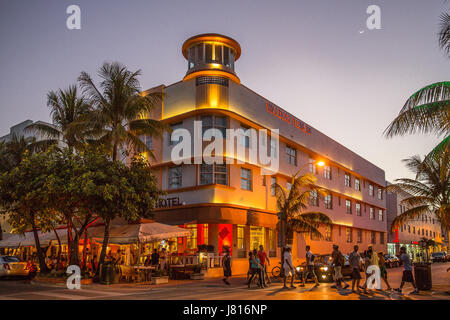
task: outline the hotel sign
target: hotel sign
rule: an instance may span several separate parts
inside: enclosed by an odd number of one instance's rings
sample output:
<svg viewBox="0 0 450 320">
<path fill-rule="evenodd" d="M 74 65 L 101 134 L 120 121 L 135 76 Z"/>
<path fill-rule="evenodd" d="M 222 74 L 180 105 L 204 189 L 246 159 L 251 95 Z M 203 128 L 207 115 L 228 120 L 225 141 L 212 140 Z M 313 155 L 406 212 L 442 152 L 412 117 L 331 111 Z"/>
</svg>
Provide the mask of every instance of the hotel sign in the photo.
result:
<svg viewBox="0 0 450 320">
<path fill-rule="evenodd" d="M 173 207 L 182 205 L 182 203 L 180 203 L 180 201 L 179 197 L 170 197 L 172 198 L 160 199 L 158 200 L 155 207 L 158 208 L 162 208 Z"/>
<path fill-rule="evenodd" d="M 300 120 L 291 114 L 287 112 L 275 105 L 267 101 L 266 102 L 266 111 L 276 117 L 284 121 L 288 124 L 293 126 L 298 129 L 309 135 L 311 135 L 312 130 L 310 126 Z"/>
</svg>

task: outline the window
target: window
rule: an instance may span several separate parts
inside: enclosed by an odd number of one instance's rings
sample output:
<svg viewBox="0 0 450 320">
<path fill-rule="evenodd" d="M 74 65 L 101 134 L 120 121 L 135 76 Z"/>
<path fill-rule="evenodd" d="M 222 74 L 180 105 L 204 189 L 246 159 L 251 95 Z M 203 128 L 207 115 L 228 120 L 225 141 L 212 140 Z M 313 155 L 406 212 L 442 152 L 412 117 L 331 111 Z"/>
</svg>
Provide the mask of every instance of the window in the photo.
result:
<svg viewBox="0 0 450 320">
<path fill-rule="evenodd" d="M 331 180 L 331 167 L 329 166 L 325 166 L 324 169 L 324 178 L 329 179 L 327 180 Z"/>
<path fill-rule="evenodd" d="M 168 170 L 168 188 L 171 189 L 181 188 L 182 186 L 182 166 L 178 166 L 174 167 L 170 167 Z"/>
<path fill-rule="evenodd" d="M 380 244 L 384 244 L 384 233 L 382 232 L 380 232 Z"/>
<path fill-rule="evenodd" d="M 263 227 L 250 226 L 250 248 L 251 250 L 256 249 L 260 250 L 259 249 L 260 244 L 261 245 L 265 246 L 265 228 Z"/>
<path fill-rule="evenodd" d="M 411 233 L 411 229 L 409 224 L 408 227 L 408 233 Z"/>
<path fill-rule="evenodd" d="M 278 158 L 278 150 L 277 141 L 271 137 L 270 138 L 270 157 L 276 159 Z"/>
<path fill-rule="evenodd" d="M 370 196 L 374 196 L 374 189 L 373 185 L 370 184 L 369 187 L 369 194 Z"/>
<path fill-rule="evenodd" d="M 428 230 L 426 230 L 426 236 L 428 236 Z"/>
<path fill-rule="evenodd" d="M 333 208 L 332 203 L 332 196 L 331 194 L 327 194 L 324 198 L 324 202 L 326 210 L 327 209 L 331 209 Z"/>
<path fill-rule="evenodd" d="M 360 191 L 361 191 L 360 184 L 360 180 L 357 178 L 355 178 L 355 190 Z"/>
<path fill-rule="evenodd" d="M 211 165 L 205 164 L 200 164 L 200 185 L 215 184 L 228 185 L 228 170 L 226 164 L 215 164 Z"/>
<path fill-rule="evenodd" d="M 345 204 L 346 202 L 346 213 L 351 214 L 352 212 L 351 204 L 351 200 L 346 199 Z"/>
<path fill-rule="evenodd" d="M 186 229 L 192 231 L 190 235 L 187 238 L 187 246 L 186 244 L 187 249 L 196 249 L 197 247 L 197 226 L 196 224 L 192 224 L 190 225 L 186 225 Z"/>
<path fill-rule="evenodd" d="M 363 230 L 359 229 L 357 231 L 357 241 L 358 243 L 362 243 L 362 231 Z"/>
<path fill-rule="evenodd" d="M 309 171 L 312 173 L 316 174 L 317 170 L 315 163 L 315 160 L 311 158 L 309 160 Z"/>
<path fill-rule="evenodd" d="M 356 214 L 357 216 L 361 216 L 361 205 L 360 203 L 356 203 Z"/>
<path fill-rule="evenodd" d="M 332 227 L 331 225 L 327 225 L 325 229 L 325 241 L 332 241 Z"/>
<path fill-rule="evenodd" d="M 171 124 L 170 127 L 172 131 L 171 135 L 173 134 L 173 130 L 174 131 L 177 129 L 182 128 L 182 122 L 179 123 Z M 180 136 L 178 141 L 172 141 L 172 140 L 170 135 L 169 144 L 169 145 L 173 145 L 179 143 L 181 140 L 182 142 L 182 137 Z"/>
<path fill-rule="evenodd" d="M 349 243 L 353 242 L 352 241 L 352 229 L 350 228 L 346 228 L 346 241 Z"/>
<path fill-rule="evenodd" d="M 251 190 L 251 178 L 252 178 L 251 174 L 251 170 L 243 168 L 241 168 L 241 189 L 247 190 Z"/>
<path fill-rule="evenodd" d="M 273 251 L 276 250 L 276 242 L 275 231 L 274 229 L 270 229 L 268 230 L 269 244 L 269 251 Z"/>
<path fill-rule="evenodd" d="M 251 128 L 241 125 L 241 130 L 244 130 L 243 135 L 240 136 L 240 144 L 247 148 L 250 148 L 250 136 L 251 134 L 249 129 Z"/>
<path fill-rule="evenodd" d="M 415 227 L 413 225 L 413 234 L 415 234 Z"/>
<path fill-rule="evenodd" d="M 203 237 L 204 243 L 202 243 L 207 245 L 208 244 L 209 230 L 208 232 L 209 228 L 209 225 L 207 224 L 203 224 Z"/>
<path fill-rule="evenodd" d="M 213 45 L 211 44 L 205 44 L 205 53 L 206 63 L 214 63 L 212 55 L 213 51 Z"/>
<path fill-rule="evenodd" d="M 312 190 L 311 192 L 310 190 L 310 205 L 313 206 L 318 206 L 318 194 L 316 190 Z"/>
<path fill-rule="evenodd" d="M 376 244 L 376 235 L 375 231 L 371 231 L 371 244 Z"/>
<path fill-rule="evenodd" d="M 288 146 L 286 146 L 286 150 L 287 162 L 292 165 L 296 166 L 297 161 L 296 158 L 296 149 L 292 148 Z"/>
<path fill-rule="evenodd" d="M 145 144 L 148 149 L 150 150 L 154 149 L 152 147 L 152 137 L 148 135 L 142 135 L 139 137 L 141 141 Z"/>
<path fill-rule="evenodd" d="M 345 174 L 345 186 L 350 187 L 351 187 L 351 179 L 350 174 L 346 173 Z"/>
<path fill-rule="evenodd" d="M 227 119 L 227 118 L 222 116 L 214 115 L 204 115 L 200 117 L 200 121 L 202 122 L 202 137 L 211 139 L 211 135 L 207 134 L 205 136 L 205 133 L 208 129 L 215 128 L 222 132 L 222 136 L 225 140 L 226 137 Z"/>
<path fill-rule="evenodd" d="M 379 200 L 382 200 L 382 190 L 383 189 L 379 188 L 377 190 L 377 196 Z"/>
<path fill-rule="evenodd" d="M 375 219 L 374 212 L 374 208 L 370 207 L 370 211 L 369 216 L 370 220 L 374 220 Z"/>
<path fill-rule="evenodd" d="M 237 249 L 240 250 L 245 250 L 245 226 L 243 225 L 237 225 Z"/>
<path fill-rule="evenodd" d="M 378 219 L 379 221 L 383 221 L 383 210 L 380 209 L 378 212 Z"/>
<path fill-rule="evenodd" d="M 422 229 L 422 235 L 424 235 L 424 229 Z"/>
<path fill-rule="evenodd" d="M 276 177 L 271 177 L 271 196 L 275 196 L 276 194 Z"/>
</svg>

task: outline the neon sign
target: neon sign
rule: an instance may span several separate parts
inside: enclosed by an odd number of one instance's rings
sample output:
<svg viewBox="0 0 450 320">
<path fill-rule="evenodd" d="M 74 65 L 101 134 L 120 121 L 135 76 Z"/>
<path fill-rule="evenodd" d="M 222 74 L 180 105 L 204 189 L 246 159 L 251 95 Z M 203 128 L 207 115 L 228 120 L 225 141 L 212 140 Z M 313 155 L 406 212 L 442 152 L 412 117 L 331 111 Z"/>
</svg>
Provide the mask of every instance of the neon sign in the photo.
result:
<svg viewBox="0 0 450 320">
<path fill-rule="evenodd" d="M 266 111 L 274 116 L 304 132 L 307 134 L 311 135 L 312 130 L 310 126 L 300 120 L 289 113 L 283 110 L 277 106 L 273 104 L 266 101 Z"/>
</svg>

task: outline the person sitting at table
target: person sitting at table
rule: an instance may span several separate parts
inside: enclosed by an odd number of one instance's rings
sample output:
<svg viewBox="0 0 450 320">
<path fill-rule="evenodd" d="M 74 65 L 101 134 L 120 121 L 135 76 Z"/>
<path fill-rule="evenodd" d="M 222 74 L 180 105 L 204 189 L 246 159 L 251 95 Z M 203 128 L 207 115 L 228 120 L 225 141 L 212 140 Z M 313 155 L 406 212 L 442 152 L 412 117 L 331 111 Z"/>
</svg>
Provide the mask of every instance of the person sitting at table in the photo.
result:
<svg viewBox="0 0 450 320">
<path fill-rule="evenodd" d="M 154 266 L 158 266 L 159 264 L 159 259 L 160 257 L 157 251 L 157 249 L 154 249 L 153 254 L 151 256 L 151 265 Z"/>
</svg>

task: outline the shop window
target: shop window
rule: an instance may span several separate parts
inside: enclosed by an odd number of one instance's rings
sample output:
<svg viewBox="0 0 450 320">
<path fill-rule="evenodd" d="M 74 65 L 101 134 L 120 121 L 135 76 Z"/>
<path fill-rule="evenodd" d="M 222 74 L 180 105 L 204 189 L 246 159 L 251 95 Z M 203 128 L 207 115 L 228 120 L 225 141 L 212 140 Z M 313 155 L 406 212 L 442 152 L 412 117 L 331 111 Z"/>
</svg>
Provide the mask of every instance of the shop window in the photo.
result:
<svg viewBox="0 0 450 320">
<path fill-rule="evenodd" d="M 200 164 L 200 185 L 215 184 L 228 185 L 228 168 L 226 164 L 214 164 L 210 165 L 206 164 Z"/>
<path fill-rule="evenodd" d="M 350 187 L 351 187 L 351 179 L 350 174 L 346 173 L 345 174 L 345 186 Z"/>
<path fill-rule="evenodd" d="M 275 229 L 270 229 L 268 230 L 269 242 L 269 251 L 275 251 L 276 249 L 276 238 Z"/>
<path fill-rule="evenodd" d="M 352 214 L 352 209 L 351 200 L 346 199 L 345 201 L 346 203 L 346 213 L 351 214 Z"/>
<path fill-rule="evenodd" d="M 170 167 L 168 170 L 168 188 L 171 189 L 181 188 L 182 186 L 182 166 L 178 166 L 174 167 Z"/>
<path fill-rule="evenodd" d="M 275 196 L 276 194 L 276 177 L 271 177 L 271 196 Z"/>
<path fill-rule="evenodd" d="M 238 225 L 237 228 L 237 249 L 240 250 L 245 250 L 245 226 L 243 225 Z"/>
<path fill-rule="evenodd" d="M 297 162 L 297 156 L 296 149 L 289 146 L 286 146 L 286 155 L 287 163 L 291 164 L 292 165 L 296 166 Z"/>
<path fill-rule="evenodd" d="M 324 169 L 324 178 L 330 180 L 331 180 L 331 167 L 329 166 L 325 166 Z"/>
<path fill-rule="evenodd" d="M 196 224 L 192 224 L 190 225 L 186 225 L 186 229 L 192 231 L 190 235 L 187 237 L 186 248 L 189 249 L 196 249 L 197 247 L 197 226 Z"/>
<path fill-rule="evenodd" d="M 259 249 L 260 244 L 261 245 L 265 246 L 265 229 L 266 228 L 262 227 L 251 226 L 250 229 L 250 248 L 251 250 L 255 249 Z"/>
<path fill-rule="evenodd" d="M 325 241 L 332 241 L 332 227 L 331 225 L 327 225 L 325 228 Z"/>
<path fill-rule="evenodd" d="M 353 241 L 352 238 L 352 229 L 350 228 L 346 228 L 346 240 L 349 244 L 350 243 Z"/>
<path fill-rule="evenodd" d="M 326 210 L 327 209 L 331 209 L 333 208 L 332 203 L 332 194 L 327 194 L 324 198 L 324 202 Z"/>
<path fill-rule="evenodd" d="M 361 216 L 361 205 L 360 203 L 356 203 L 356 214 L 357 216 Z"/>
<path fill-rule="evenodd" d="M 359 229 L 357 231 L 357 243 L 362 243 L 362 231 L 363 230 Z"/>
<path fill-rule="evenodd" d="M 370 208 L 369 214 L 370 220 L 374 220 L 375 218 L 374 213 L 374 209 L 375 208 L 371 207 Z"/>
<path fill-rule="evenodd" d="M 360 191 L 361 191 L 360 184 L 360 180 L 357 178 L 355 178 L 355 190 Z"/>
<path fill-rule="evenodd" d="M 249 169 L 241 168 L 241 189 L 247 190 L 251 190 L 251 178 L 252 180 L 251 170 Z"/>
<path fill-rule="evenodd" d="M 312 190 L 308 193 L 310 193 L 310 201 L 309 201 L 311 206 L 318 206 L 318 195 L 317 190 Z"/>
</svg>

